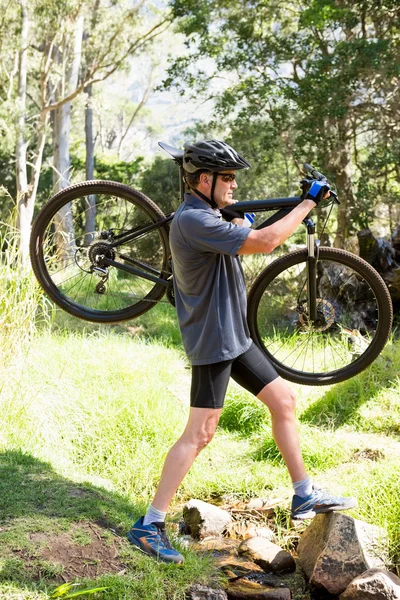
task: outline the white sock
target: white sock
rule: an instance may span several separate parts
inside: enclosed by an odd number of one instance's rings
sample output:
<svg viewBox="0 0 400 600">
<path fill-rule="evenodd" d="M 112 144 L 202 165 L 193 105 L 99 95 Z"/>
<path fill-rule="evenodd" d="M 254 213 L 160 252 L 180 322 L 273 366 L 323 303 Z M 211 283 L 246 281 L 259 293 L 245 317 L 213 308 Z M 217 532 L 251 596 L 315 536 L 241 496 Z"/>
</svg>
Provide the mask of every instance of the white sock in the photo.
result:
<svg viewBox="0 0 400 600">
<path fill-rule="evenodd" d="M 293 482 L 293 486 L 295 495 L 304 498 L 308 496 L 312 493 L 313 489 L 311 478 L 307 477 L 306 478 L 302 480 L 297 482 Z"/>
<path fill-rule="evenodd" d="M 152 506 L 153 505 L 150 505 L 143 520 L 143 525 L 145 526 L 154 523 L 164 522 L 165 520 L 166 512 L 160 511 Z"/>
</svg>

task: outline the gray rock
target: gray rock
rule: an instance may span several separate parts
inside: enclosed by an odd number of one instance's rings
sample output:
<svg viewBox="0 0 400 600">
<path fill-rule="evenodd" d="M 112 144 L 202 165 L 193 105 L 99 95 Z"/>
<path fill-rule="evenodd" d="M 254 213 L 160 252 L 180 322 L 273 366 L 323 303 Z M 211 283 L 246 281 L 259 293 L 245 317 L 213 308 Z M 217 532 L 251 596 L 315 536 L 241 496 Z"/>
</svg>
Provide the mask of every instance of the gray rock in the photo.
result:
<svg viewBox="0 0 400 600">
<path fill-rule="evenodd" d="M 313 585 L 324 588 L 331 594 L 338 595 L 342 593 L 354 578 L 371 568 L 380 568 L 384 566 L 387 545 L 386 534 L 382 529 L 337 512 L 331 512 L 324 514 L 317 515 L 301 537 L 298 547 L 298 555 L 300 563 Z"/>
<path fill-rule="evenodd" d="M 275 533 L 270 528 L 266 527 L 258 527 L 253 525 L 249 525 L 245 530 L 243 534 L 244 539 L 255 537 L 262 537 L 267 539 L 272 542 L 275 537 Z"/>
<path fill-rule="evenodd" d="M 287 588 L 275 588 L 267 587 L 258 583 L 242 579 L 241 580 L 230 583 L 226 589 L 228 600 L 291 600 L 291 591 Z"/>
<path fill-rule="evenodd" d="M 205 551 L 209 551 L 221 555 L 232 554 L 236 554 L 236 550 L 240 544 L 240 540 L 237 540 L 221 536 L 219 537 L 209 537 L 199 540 L 195 541 L 191 538 L 192 539 L 191 548 L 196 551 L 204 552 Z"/>
<path fill-rule="evenodd" d="M 346 589 L 344 593 L 340 595 L 340 600 L 400 600 L 400 579 L 395 575 L 382 569 L 370 569 L 353 580 Z"/>
<path fill-rule="evenodd" d="M 293 571 L 296 566 L 293 557 L 287 552 L 283 550 L 277 545 L 262 537 L 253 537 L 242 542 L 238 549 L 239 554 L 244 554 L 266 571 L 272 572 Z"/>
<path fill-rule="evenodd" d="M 198 584 L 194 584 L 190 589 L 187 595 L 187 600 L 228 600 L 228 596 L 224 590 L 219 588 L 213 588 Z"/>
<path fill-rule="evenodd" d="M 228 526 L 232 520 L 231 515 L 226 511 L 216 506 L 194 498 L 184 505 L 183 510 L 183 518 L 193 538 L 204 538 L 210 536 L 219 536 Z"/>
</svg>

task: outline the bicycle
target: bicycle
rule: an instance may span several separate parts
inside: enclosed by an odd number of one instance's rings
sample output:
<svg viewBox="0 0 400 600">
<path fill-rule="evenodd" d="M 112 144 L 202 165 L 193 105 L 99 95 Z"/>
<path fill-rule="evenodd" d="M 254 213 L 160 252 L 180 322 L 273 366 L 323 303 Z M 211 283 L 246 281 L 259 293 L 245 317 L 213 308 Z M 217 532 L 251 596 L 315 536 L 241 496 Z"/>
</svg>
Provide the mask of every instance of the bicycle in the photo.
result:
<svg viewBox="0 0 400 600">
<path fill-rule="evenodd" d="M 54 195 L 40 211 L 33 225 L 30 246 L 32 266 L 37 279 L 50 298 L 65 311 L 81 319 L 103 323 L 116 322 L 135 318 L 153 307 L 166 294 L 169 301 L 174 304 L 171 260 L 168 239 L 169 224 L 175 213 L 165 215 L 156 204 L 139 191 L 122 184 L 110 181 L 89 181 L 73 185 Z M 273 363 L 281 376 L 296 383 L 322 385 L 343 381 L 362 371 L 377 358 L 388 338 L 392 322 L 392 307 L 390 295 L 381 277 L 366 261 L 344 250 L 319 246 L 312 218 L 304 219 L 307 231 L 307 248 L 289 253 L 277 259 L 263 270 L 253 284 L 248 295 L 248 323 L 252 337 Z M 235 210 L 242 213 L 277 211 L 256 228 L 262 228 L 282 217 L 302 200 L 300 196 L 239 202 L 235 204 Z M 180 199 L 184 192 L 182 163 L 183 151 L 160 143 L 180 168 Z M 304 169 L 316 179 L 325 177 L 307 164 Z"/>
</svg>

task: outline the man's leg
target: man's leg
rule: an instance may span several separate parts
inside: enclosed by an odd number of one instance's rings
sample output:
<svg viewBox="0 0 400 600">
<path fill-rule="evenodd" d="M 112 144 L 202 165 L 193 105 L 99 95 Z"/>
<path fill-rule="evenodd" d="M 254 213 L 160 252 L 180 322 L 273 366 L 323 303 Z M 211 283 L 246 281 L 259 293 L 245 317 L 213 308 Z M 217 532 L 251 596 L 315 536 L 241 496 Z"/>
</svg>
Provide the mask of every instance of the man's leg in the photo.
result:
<svg viewBox="0 0 400 600">
<path fill-rule="evenodd" d="M 318 513 L 351 508 L 357 505 L 357 501 L 353 498 L 347 498 L 335 497 L 324 491 L 313 488 L 312 483 L 306 472 L 302 456 L 295 414 L 295 395 L 285 382 L 280 378 L 270 362 L 254 343 L 247 352 L 235 359 L 232 365 L 232 377 L 241 385 L 262 401 L 270 410 L 272 421 L 272 430 L 275 441 L 281 453 L 293 482 L 294 492 L 292 503 L 292 517 L 297 518 L 309 518 Z"/>
<path fill-rule="evenodd" d="M 140 517 L 132 527 L 128 534 L 129 541 L 151 556 L 162 561 L 179 564 L 184 562 L 183 556 L 171 546 L 165 531 L 164 519 L 170 502 L 179 486 L 199 453 L 211 440 L 215 432 L 222 409 L 204 408 L 196 408 L 192 407 L 186 427 L 182 435 L 169 451 L 165 461 L 160 481 L 153 501 L 144 517 Z"/>
<path fill-rule="evenodd" d="M 195 408 L 191 407 L 187 425 L 182 435 L 169 451 L 166 457 L 160 481 L 156 493 L 152 502 L 152 506 L 156 509 L 160 511 L 166 512 L 171 501 L 177 489 L 192 465 L 195 459 L 203 448 L 210 442 L 214 435 L 222 409 L 206 408 Z"/>
<path fill-rule="evenodd" d="M 257 396 L 268 408 L 271 414 L 272 426 L 272 431 L 275 442 L 284 460 L 289 472 L 291 478 L 293 482 L 304 480 L 307 476 L 301 451 L 299 438 L 295 416 L 295 395 L 282 378 L 278 377 L 262 389 Z"/>
<path fill-rule="evenodd" d="M 168 507 L 177 489 L 199 453 L 211 440 L 215 432 L 222 409 L 226 391 L 230 376 L 232 361 L 224 361 L 220 363 L 192 367 L 191 406 L 189 418 L 183 434 L 170 450 L 166 458 L 160 481 L 155 496 L 144 517 L 140 518 L 133 526 L 128 534 L 129 540 L 148 554 L 161 560 L 168 562 L 183 563 L 183 556 L 172 547 L 166 535 L 164 522 Z"/>
<path fill-rule="evenodd" d="M 358 506 L 355 498 L 336 497 L 328 492 L 313 488 L 311 480 L 307 476 L 301 452 L 299 437 L 295 417 L 295 395 L 283 380 L 279 377 L 264 387 L 257 396 L 270 410 L 272 422 L 272 430 L 275 441 L 282 455 L 291 477 L 295 492 L 292 501 L 291 513 L 293 518 L 301 519 L 310 518 L 319 513 L 323 513 L 335 510 L 346 510 Z"/>
</svg>

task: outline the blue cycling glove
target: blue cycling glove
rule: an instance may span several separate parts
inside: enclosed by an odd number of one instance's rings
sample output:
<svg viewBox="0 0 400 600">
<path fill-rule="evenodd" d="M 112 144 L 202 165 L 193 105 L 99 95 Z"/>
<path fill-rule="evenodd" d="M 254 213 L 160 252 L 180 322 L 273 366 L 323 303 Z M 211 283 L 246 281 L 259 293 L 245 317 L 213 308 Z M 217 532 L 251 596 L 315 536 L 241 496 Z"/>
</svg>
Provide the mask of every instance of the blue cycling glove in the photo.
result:
<svg viewBox="0 0 400 600">
<path fill-rule="evenodd" d="M 323 200 L 326 193 L 330 190 L 330 186 L 325 181 L 309 179 L 303 179 L 300 183 L 303 191 L 302 195 L 302 199 L 310 199 L 314 201 L 317 205 Z"/>
</svg>

